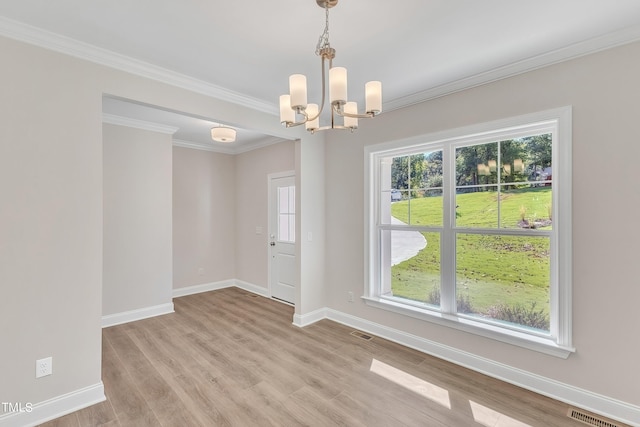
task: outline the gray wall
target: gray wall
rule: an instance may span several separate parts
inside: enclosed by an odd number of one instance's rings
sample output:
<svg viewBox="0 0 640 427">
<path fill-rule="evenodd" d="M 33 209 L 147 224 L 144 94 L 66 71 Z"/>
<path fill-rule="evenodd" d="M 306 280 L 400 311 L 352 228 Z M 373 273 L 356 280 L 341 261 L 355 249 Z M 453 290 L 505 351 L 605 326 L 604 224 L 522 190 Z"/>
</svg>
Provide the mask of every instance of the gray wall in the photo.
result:
<svg viewBox="0 0 640 427">
<path fill-rule="evenodd" d="M 57 404 L 38 408 L 38 413 L 86 404 L 98 398 L 101 393 L 101 341 L 103 253 L 103 192 L 102 101 L 103 93 L 116 96 L 258 130 L 276 136 L 286 136 L 282 128 L 273 116 L 143 77 L 126 73 L 31 45 L 0 37 L 0 51 L 4 54 L 0 72 L 0 194 L 0 283 L 2 294 L 0 301 L 0 332 L 3 341 L 0 361 L 0 401 L 41 403 L 55 398 Z M 35 380 L 35 359 L 53 356 L 53 375 Z"/>
<path fill-rule="evenodd" d="M 640 202 L 634 161 L 640 157 L 640 145 L 637 141 L 637 125 L 640 114 L 638 79 L 640 72 L 640 42 L 566 62 L 385 114 L 362 125 L 355 135 L 332 134 L 327 142 L 326 166 L 327 224 L 327 248 L 341 248 L 327 251 L 326 280 L 330 308 L 384 325 L 484 358 L 586 390 L 640 406 L 640 382 L 636 376 L 640 342 L 637 338 L 638 321 L 637 310 L 640 293 L 637 276 L 634 245 L 640 238 L 640 228 L 635 226 Z M 364 293 L 364 157 L 363 148 L 367 145 L 535 112 L 568 105 L 573 105 L 573 336 L 577 352 L 565 360 L 369 307 L 360 301 L 347 303 L 347 292 Z"/>
<path fill-rule="evenodd" d="M 101 334 L 102 232 L 102 144 L 101 92 L 93 79 L 70 58 L 0 38 L 0 49 L 4 57 L 0 71 L 0 237 L 0 334 L 2 341 L 0 372 L 0 400 L 7 402 L 37 402 L 100 383 Z M 35 359 L 53 356 L 53 375 L 35 380 Z"/>
<path fill-rule="evenodd" d="M 236 279 L 264 288 L 268 287 L 268 177 L 270 173 L 294 170 L 295 164 L 294 142 L 290 141 L 272 145 L 236 155 L 236 171 L 234 179 L 236 198 L 235 206 L 228 208 L 233 209 L 236 220 L 236 231 L 235 235 L 236 247 L 235 253 L 236 267 Z M 256 227 L 263 229 L 261 234 L 256 234 Z"/>
<path fill-rule="evenodd" d="M 103 316 L 172 303 L 172 145 L 171 135 L 109 124 L 103 124 L 103 214 Z"/>
<path fill-rule="evenodd" d="M 326 144 L 306 136 L 296 146 L 295 160 L 302 198 L 300 237 L 312 230 L 315 240 L 304 244 L 302 314 L 319 306 L 325 306 L 529 372 L 635 405 L 640 405 L 640 383 L 635 379 L 640 343 L 636 338 L 639 293 L 633 244 L 640 239 L 640 231 L 635 225 L 639 206 L 634 160 L 640 157 L 636 123 L 639 116 L 637 77 L 640 73 L 640 42 L 542 69 L 386 114 L 363 124 L 355 134 L 328 133 Z M 386 312 L 346 300 L 347 290 L 363 290 L 364 256 L 363 149 L 365 145 L 563 106 L 574 105 L 573 156 L 574 343 L 578 352 L 563 360 Z M 105 93 L 246 127 L 285 137 L 276 117 L 189 91 L 0 37 L 3 62 L 0 73 L 0 204 L 0 333 L 4 342 L 0 367 L 0 398 L 7 401 L 40 402 L 100 384 L 103 244 L 102 122 L 101 99 Z M 54 376 L 34 379 L 34 360 L 54 356 Z M 251 264 L 236 267 L 239 279 L 258 280 L 243 271 Z M 312 172 L 318 158 L 327 160 L 315 177 Z M 249 217 L 245 223 L 254 230 L 258 220 Z M 325 278 L 310 277 L 315 270 L 324 272 Z"/>
<path fill-rule="evenodd" d="M 267 178 L 269 173 L 294 170 L 295 164 L 294 141 L 285 141 L 247 152 L 234 155 L 178 147 L 174 147 L 173 177 L 174 197 L 173 201 L 174 271 L 174 290 L 202 284 L 212 284 L 236 279 L 268 290 L 268 217 Z M 256 233 L 256 227 L 262 228 L 261 234 Z"/>
<path fill-rule="evenodd" d="M 235 278 L 236 266 L 235 252 L 236 242 L 235 236 L 236 222 L 235 206 L 236 202 L 235 179 L 236 161 L 233 155 L 217 153 L 180 147 L 173 147 L 173 187 L 174 191 L 173 206 L 173 237 L 174 241 L 173 262 L 173 285 L 175 289 L 189 286 L 219 282 Z"/>
</svg>

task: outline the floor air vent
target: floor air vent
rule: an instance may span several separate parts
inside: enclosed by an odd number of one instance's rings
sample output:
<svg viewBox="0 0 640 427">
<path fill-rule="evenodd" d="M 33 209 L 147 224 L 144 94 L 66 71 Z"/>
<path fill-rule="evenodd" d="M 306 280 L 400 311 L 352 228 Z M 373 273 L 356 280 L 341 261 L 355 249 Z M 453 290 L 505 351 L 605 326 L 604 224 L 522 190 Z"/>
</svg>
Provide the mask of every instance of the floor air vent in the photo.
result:
<svg viewBox="0 0 640 427">
<path fill-rule="evenodd" d="M 579 410 L 573 408 L 569 408 L 567 416 L 570 418 L 591 426 L 602 427 L 621 427 L 617 424 L 615 424 L 592 415 L 583 412 Z"/>
<path fill-rule="evenodd" d="M 350 334 L 356 337 L 369 341 L 373 339 L 373 337 L 364 333 L 360 331 L 355 330 L 350 333 Z"/>
</svg>

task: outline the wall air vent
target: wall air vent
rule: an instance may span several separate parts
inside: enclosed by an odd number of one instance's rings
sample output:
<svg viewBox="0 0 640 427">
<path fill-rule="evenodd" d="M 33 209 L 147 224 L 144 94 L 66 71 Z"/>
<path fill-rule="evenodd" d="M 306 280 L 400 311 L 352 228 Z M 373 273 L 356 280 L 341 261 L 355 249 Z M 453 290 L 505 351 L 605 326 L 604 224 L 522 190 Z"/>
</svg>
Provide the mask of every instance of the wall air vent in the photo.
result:
<svg viewBox="0 0 640 427">
<path fill-rule="evenodd" d="M 581 422 L 585 424 L 590 426 L 601 427 L 620 427 L 620 425 L 610 422 L 598 417 L 573 408 L 569 408 L 567 415 L 570 418 Z"/>
</svg>

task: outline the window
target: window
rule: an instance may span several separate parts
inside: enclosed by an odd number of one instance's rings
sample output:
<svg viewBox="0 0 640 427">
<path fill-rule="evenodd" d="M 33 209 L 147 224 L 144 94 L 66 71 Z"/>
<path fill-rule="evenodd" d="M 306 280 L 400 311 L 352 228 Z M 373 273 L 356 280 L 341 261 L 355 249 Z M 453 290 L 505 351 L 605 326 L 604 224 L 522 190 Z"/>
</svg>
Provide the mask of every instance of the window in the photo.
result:
<svg viewBox="0 0 640 427">
<path fill-rule="evenodd" d="M 571 111 L 569 107 L 432 135 L 370 147 L 365 151 L 368 170 L 368 274 L 365 301 L 371 305 L 566 358 L 571 351 L 571 171 Z"/>
<path fill-rule="evenodd" d="M 277 240 L 281 242 L 295 243 L 295 186 L 286 186 L 284 187 L 277 187 L 277 194 L 278 200 L 277 204 L 278 208 L 278 236 Z"/>
</svg>

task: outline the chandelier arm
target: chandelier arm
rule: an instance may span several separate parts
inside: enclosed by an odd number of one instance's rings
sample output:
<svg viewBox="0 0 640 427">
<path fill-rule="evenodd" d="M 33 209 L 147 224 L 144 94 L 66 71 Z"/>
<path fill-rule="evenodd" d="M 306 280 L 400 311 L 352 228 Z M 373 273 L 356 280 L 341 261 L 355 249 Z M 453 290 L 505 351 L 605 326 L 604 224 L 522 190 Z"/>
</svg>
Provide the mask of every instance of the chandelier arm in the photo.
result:
<svg viewBox="0 0 640 427">
<path fill-rule="evenodd" d="M 330 118 L 331 124 L 330 123 L 331 128 L 335 128 L 335 119 L 334 110 L 335 109 L 331 108 Z"/>
<path fill-rule="evenodd" d="M 302 125 L 306 123 L 309 119 L 308 115 L 305 110 L 296 110 L 296 113 L 304 116 L 304 120 L 299 122 L 286 122 L 286 128 L 294 127 Z"/>
<path fill-rule="evenodd" d="M 312 133 L 319 131 L 328 130 L 330 129 L 347 130 L 351 131 L 352 133 L 354 132 L 354 128 L 347 127 L 340 125 L 335 124 L 333 125 L 329 125 L 323 126 L 313 130 Z"/>
<path fill-rule="evenodd" d="M 347 118 L 357 119 L 362 118 L 372 118 L 381 113 L 381 82 L 368 82 L 365 88 L 367 97 L 367 106 L 371 106 L 371 111 L 367 111 L 363 114 L 359 114 L 352 104 L 337 97 L 332 103 L 329 99 L 330 121 L 330 126 L 319 126 L 319 119 L 323 112 L 327 97 L 331 97 L 327 93 L 327 67 L 331 75 L 332 61 L 335 56 L 335 49 L 331 47 L 329 40 L 329 9 L 337 4 L 339 0 L 316 0 L 317 5 L 325 9 L 325 25 L 323 33 L 319 37 L 316 49 L 316 54 L 321 57 L 321 75 L 322 79 L 321 86 L 321 102 L 319 108 L 316 104 L 298 105 L 293 109 L 294 113 L 293 118 L 286 108 L 291 106 L 291 98 L 293 94 L 289 93 L 289 99 L 285 98 L 286 95 L 281 96 L 280 101 L 281 115 L 281 123 L 288 128 L 307 124 L 307 130 L 313 133 L 317 131 L 329 129 L 340 129 L 354 131 L 357 127 L 357 121 L 347 121 Z M 336 86 L 339 90 L 341 97 L 346 98 L 346 93 L 342 96 L 342 92 L 346 92 L 346 78 L 346 72 L 341 73 L 336 69 Z M 300 88 L 296 86 L 296 103 L 307 104 L 302 101 Z M 349 126 L 338 125 L 335 119 L 337 115 L 343 117 Z M 300 121 L 286 121 L 288 117 L 297 120 L 298 113 L 304 118 Z M 318 111 L 311 116 L 308 111 Z M 306 87 L 304 87 L 304 97 L 306 101 Z M 355 110 L 354 112 L 346 112 L 345 108 L 350 111 Z"/>
<path fill-rule="evenodd" d="M 364 114 L 356 114 L 344 112 L 341 108 L 340 105 L 333 105 L 333 111 L 334 111 L 339 115 L 343 117 L 356 118 L 372 118 L 376 115 L 375 114 L 374 112 L 367 112 Z"/>
<path fill-rule="evenodd" d="M 288 128 L 294 127 L 302 125 L 306 123 L 306 121 L 301 121 L 303 122 L 286 122 L 285 126 Z"/>
<path fill-rule="evenodd" d="M 306 120 L 304 121 L 312 121 L 318 118 L 321 114 L 323 110 L 325 103 L 326 95 L 325 97 L 326 88 L 326 84 L 325 79 L 326 81 L 325 64 L 325 57 L 324 54 L 321 58 L 321 65 L 322 71 L 321 69 L 322 81 L 322 94 L 321 103 L 318 112 L 315 116 L 311 117 L 305 114 Z M 330 60 L 330 67 L 331 65 L 331 58 Z"/>
</svg>

